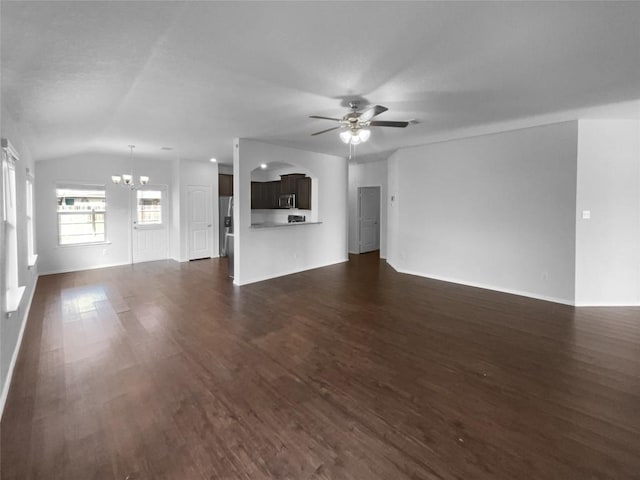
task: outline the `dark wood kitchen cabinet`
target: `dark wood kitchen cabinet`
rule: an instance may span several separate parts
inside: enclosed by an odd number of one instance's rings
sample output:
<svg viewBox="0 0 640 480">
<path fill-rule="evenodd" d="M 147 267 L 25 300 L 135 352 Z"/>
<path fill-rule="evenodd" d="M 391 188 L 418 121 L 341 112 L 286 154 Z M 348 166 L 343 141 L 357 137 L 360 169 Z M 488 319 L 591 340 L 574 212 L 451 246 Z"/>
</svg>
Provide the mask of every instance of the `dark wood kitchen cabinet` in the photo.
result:
<svg viewBox="0 0 640 480">
<path fill-rule="evenodd" d="M 261 209 L 261 200 L 262 182 L 251 182 L 251 209 Z"/>
<path fill-rule="evenodd" d="M 297 206 L 299 209 L 310 210 L 311 208 L 311 177 L 305 177 L 297 180 Z"/>
<path fill-rule="evenodd" d="M 268 206 L 265 208 L 274 209 L 279 208 L 279 200 L 281 188 L 281 181 L 271 181 L 269 182 L 265 182 L 265 185 L 267 201 Z"/>
<path fill-rule="evenodd" d="M 251 209 L 278 209 L 280 192 L 280 181 L 271 181 L 269 182 L 251 182 Z"/>
<path fill-rule="evenodd" d="M 311 178 L 307 177 L 303 174 L 292 174 L 290 175 L 282 175 L 280 180 L 264 182 L 251 181 L 251 209 L 278 209 L 280 195 L 285 194 L 296 194 L 296 207 L 300 209 L 311 210 Z"/>
<path fill-rule="evenodd" d="M 219 184 L 219 196 L 233 196 L 233 175 L 225 174 L 218 174 Z"/>
<path fill-rule="evenodd" d="M 306 174 L 288 174 L 286 175 L 281 175 L 281 194 L 297 194 L 298 183 L 297 183 L 299 179 L 305 178 Z"/>
</svg>

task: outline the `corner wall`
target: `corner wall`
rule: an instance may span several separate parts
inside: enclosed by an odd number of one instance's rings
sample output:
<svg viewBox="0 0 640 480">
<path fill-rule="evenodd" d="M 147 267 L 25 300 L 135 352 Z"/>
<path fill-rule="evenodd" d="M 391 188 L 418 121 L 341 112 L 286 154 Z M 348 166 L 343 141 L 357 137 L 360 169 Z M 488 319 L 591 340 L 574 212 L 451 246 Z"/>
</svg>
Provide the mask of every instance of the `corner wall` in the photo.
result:
<svg viewBox="0 0 640 480">
<path fill-rule="evenodd" d="M 578 122 L 561 123 L 398 150 L 389 160 L 388 201 L 388 261 L 396 269 L 403 272 L 569 304 L 574 302 L 576 178 Z"/>
<path fill-rule="evenodd" d="M 235 233 L 234 240 L 235 260 L 234 264 L 235 274 L 234 283 L 241 285 L 341 262 L 347 261 L 347 161 L 343 158 L 277 146 L 247 139 L 236 139 L 234 146 L 234 203 Z M 301 167 L 317 179 L 318 197 L 318 220 L 323 223 L 258 229 L 251 227 L 251 172 L 262 163 L 269 163 L 274 161 L 282 162 Z"/>
<path fill-rule="evenodd" d="M 576 305 L 640 305 L 640 120 L 614 120 L 579 120 L 578 145 L 576 235 Z M 582 219 L 582 211 L 590 211 L 590 219 Z"/>
</svg>

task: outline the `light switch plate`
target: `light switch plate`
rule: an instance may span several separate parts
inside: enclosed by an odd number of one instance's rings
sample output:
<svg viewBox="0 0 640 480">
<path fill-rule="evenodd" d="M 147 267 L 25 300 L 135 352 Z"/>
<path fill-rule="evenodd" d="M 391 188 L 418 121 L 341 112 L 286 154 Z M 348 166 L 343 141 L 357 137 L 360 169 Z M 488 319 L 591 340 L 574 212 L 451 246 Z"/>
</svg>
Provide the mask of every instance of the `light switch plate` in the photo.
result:
<svg viewBox="0 0 640 480">
<path fill-rule="evenodd" d="M 591 218 L 591 214 L 590 210 L 583 210 L 582 213 L 582 219 L 589 219 Z"/>
</svg>

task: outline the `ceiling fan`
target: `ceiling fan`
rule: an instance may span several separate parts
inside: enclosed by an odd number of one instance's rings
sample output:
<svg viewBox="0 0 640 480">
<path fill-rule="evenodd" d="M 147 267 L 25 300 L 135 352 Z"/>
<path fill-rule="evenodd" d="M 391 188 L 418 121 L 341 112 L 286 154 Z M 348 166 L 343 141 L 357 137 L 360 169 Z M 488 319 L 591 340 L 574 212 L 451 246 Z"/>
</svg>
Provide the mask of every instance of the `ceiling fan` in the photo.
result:
<svg viewBox="0 0 640 480">
<path fill-rule="evenodd" d="M 369 139 L 371 133 L 368 127 L 394 127 L 403 128 L 408 126 L 410 122 L 406 121 L 380 121 L 372 120 L 374 117 L 388 110 L 388 108 L 380 105 L 374 105 L 361 112 L 358 112 L 358 103 L 354 101 L 349 103 L 352 110 L 341 118 L 336 118 L 312 115 L 308 118 L 323 119 L 339 122 L 341 125 L 310 134 L 313 136 L 339 129 L 344 129 L 340 134 L 341 140 L 345 143 L 355 145 L 365 142 Z"/>
</svg>

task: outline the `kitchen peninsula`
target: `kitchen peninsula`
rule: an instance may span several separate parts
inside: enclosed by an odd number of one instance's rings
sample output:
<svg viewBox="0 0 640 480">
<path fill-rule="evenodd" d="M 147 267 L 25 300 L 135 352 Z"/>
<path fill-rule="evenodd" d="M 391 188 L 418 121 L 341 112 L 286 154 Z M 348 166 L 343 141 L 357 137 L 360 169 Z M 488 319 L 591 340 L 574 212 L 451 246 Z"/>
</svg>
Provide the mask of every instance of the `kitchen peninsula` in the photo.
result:
<svg viewBox="0 0 640 480">
<path fill-rule="evenodd" d="M 347 261 L 347 178 L 348 171 L 346 158 L 299 150 L 248 139 L 237 139 L 234 161 L 234 191 L 236 195 L 235 263 L 234 282 L 237 286 Z M 270 208 L 264 208 L 263 204 L 256 204 L 254 196 L 260 188 L 255 182 L 279 184 L 278 205 L 271 203 Z M 304 205 L 299 199 L 305 195 L 299 187 L 303 178 L 310 188 L 309 205 Z M 280 195 L 287 195 L 296 194 L 295 203 L 290 204 L 282 203 L 289 208 L 280 208 Z M 295 184 L 297 190 L 293 191 L 288 187 L 282 190 L 283 178 Z M 287 196 L 282 202 L 294 201 L 293 197 Z"/>
<path fill-rule="evenodd" d="M 312 225 L 323 224 L 319 221 L 305 221 L 303 222 L 270 222 L 256 223 L 252 223 L 250 227 L 253 229 L 275 228 L 282 227 L 286 227 L 306 225 Z"/>
</svg>

